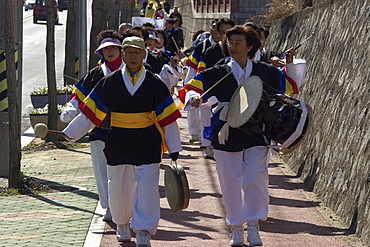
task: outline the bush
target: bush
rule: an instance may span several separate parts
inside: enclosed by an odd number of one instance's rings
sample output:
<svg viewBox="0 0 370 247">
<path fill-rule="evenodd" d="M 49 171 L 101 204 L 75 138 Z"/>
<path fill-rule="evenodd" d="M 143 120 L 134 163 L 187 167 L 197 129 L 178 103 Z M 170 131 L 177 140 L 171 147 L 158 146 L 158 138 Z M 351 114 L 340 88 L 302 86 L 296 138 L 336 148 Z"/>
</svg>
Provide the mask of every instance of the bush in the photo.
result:
<svg viewBox="0 0 370 247">
<path fill-rule="evenodd" d="M 45 107 L 41 108 L 31 109 L 29 113 L 30 114 L 48 114 L 48 103 Z M 66 107 L 66 105 L 59 105 L 58 103 L 57 108 L 58 115 L 59 114 L 63 113 L 62 112 Z"/>
<path fill-rule="evenodd" d="M 263 19 L 262 17 L 261 24 L 264 25 L 271 25 L 274 21 L 288 16 L 292 14 L 295 3 L 295 1 L 293 0 L 283 0 L 285 1 L 279 0 L 272 0 L 271 3 L 267 4 L 267 9 L 265 9 L 262 13 Z"/>
<path fill-rule="evenodd" d="M 30 95 L 44 95 L 48 94 L 48 88 L 46 87 L 36 87 L 38 88 L 34 88 L 33 91 L 31 91 Z M 57 87 L 57 92 L 60 93 L 65 93 L 69 94 L 72 93 L 73 89 L 74 89 L 74 85 L 66 85 L 68 86 Z"/>
</svg>

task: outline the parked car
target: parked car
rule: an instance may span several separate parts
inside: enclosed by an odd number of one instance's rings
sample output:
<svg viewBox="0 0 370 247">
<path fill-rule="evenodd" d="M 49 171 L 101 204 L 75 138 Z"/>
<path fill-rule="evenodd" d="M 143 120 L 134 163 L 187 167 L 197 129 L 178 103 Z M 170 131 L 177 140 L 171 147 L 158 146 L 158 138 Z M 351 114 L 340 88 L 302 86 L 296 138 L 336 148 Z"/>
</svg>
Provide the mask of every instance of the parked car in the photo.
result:
<svg viewBox="0 0 370 247">
<path fill-rule="evenodd" d="M 58 0 L 58 10 L 60 11 L 67 10 L 68 8 L 68 0 Z"/>
<path fill-rule="evenodd" d="M 33 10 L 33 23 L 37 23 L 38 20 L 42 20 L 47 21 L 46 0 L 36 0 Z M 54 10 L 55 20 L 55 24 L 58 24 L 59 22 L 59 18 L 58 13 L 57 4 L 56 0 L 54 0 Z"/>
<path fill-rule="evenodd" d="M 28 11 L 29 9 L 33 9 L 33 8 L 35 4 L 35 0 L 26 0 L 25 2 L 24 0 L 24 5 L 25 11 Z"/>
</svg>

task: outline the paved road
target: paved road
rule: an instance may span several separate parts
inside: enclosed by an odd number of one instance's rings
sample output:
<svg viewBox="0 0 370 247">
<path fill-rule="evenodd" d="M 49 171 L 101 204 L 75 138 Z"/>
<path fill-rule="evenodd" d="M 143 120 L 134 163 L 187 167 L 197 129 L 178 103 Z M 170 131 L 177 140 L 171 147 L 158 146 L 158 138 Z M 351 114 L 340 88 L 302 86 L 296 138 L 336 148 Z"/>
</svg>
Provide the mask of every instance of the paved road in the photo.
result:
<svg viewBox="0 0 370 247">
<path fill-rule="evenodd" d="M 102 221 L 103 211 L 99 206 L 92 166 L 89 147 L 75 150 L 57 149 L 29 153 L 25 151 L 22 156 L 22 170 L 25 175 L 54 186 L 57 191 L 53 193 L 28 196 L 27 195 L 4 197 L 0 197 L 0 247 L 26 246 L 48 246 L 69 247 L 73 246 L 94 247 L 135 247 L 135 237 L 131 243 L 118 243 L 115 237 L 115 227 L 113 223 L 108 224 Z M 188 178 L 190 189 L 190 203 L 188 208 L 180 212 L 172 212 L 169 208 L 164 191 L 163 174 L 165 165 L 169 163 L 169 158 L 165 154 L 161 168 L 160 192 L 161 198 L 161 217 L 157 234 L 153 237 L 151 242 L 153 247 L 177 247 L 184 246 L 227 247 L 229 242 L 229 232 L 224 219 L 225 214 L 214 161 L 204 159 L 202 150 L 196 145 L 188 144 L 189 139 L 186 118 L 182 117 L 178 122 L 181 130 L 181 137 L 184 149 L 180 156 L 178 163 L 184 167 Z M 288 166 L 275 157 L 269 165 L 270 182 L 269 186 L 270 198 L 270 210 L 268 220 L 261 223 L 261 236 L 265 247 L 345 247 L 364 246 L 359 242 L 355 242 L 353 237 L 345 235 L 346 227 L 340 224 L 339 219 L 328 210 L 321 214 L 324 208 L 314 194 L 302 191 L 302 184 L 288 168 Z M 0 187 L 6 186 L 7 180 L 0 177 Z M 32 132 L 22 138 L 32 137 Z"/>
<path fill-rule="evenodd" d="M 23 57 L 22 61 L 23 65 L 22 76 L 22 126 L 21 133 L 24 133 L 30 126 L 28 113 L 31 106 L 30 93 L 34 88 L 47 86 L 46 65 L 46 22 L 40 21 L 36 24 L 33 23 L 33 11 L 23 11 Z M 64 86 L 63 75 L 65 55 L 66 24 L 67 16 L 67 11 L 58 12 L 59 16 L 59 24 L 55 26 L 55 64 L 56 80 L 57 86 Z M 87 46 L 89 49 L 89 38 L 91 26 L 91 6 L 92 0 L 87 0 Z"/>
<path fill-rule="evenodd" d="M 188 143 L 189 138 L 186 118 L 184 117 L 178 121 L 181 129 L 181 137 L 184 150 L 181 154 L 178 163 L 184 167 L 189 181 L 190 193 L 190 203 L 188 208 L 180 212 L 172 212 L 165 197 L 163 176 L 165 168 L 162 164 L 160 185 L 161 203 L 161 217 L 157 234 L 151 238 L 152 247 L 178 247 L 182 246 L 192 247 L 196 246 L 215 247 L 224 247 L 229 246 L 229 231 L 225 223 L 225 212 L 218 180 L 215 161 L 203 158 L 203 150 L 199 146 Z M 261 236 L 265 247 L 348 247 L 356 245 L 347 243 L 351 239 L 343 236 L 346 228 L 339 224 L 332 226 L 328 223 L 329 217 L 337 221 L 333 213 L 325 212 L 326 218 L 318 211 L 321 205 L 320 200 L 314 197 L 313 193 L 303 192 L 302 184 L 292 171 L 275 156 L 269 164 L 270 181 L 269 186 L 270 197 L 269 216 L 266 222 L 260 222 L 261 230 Z M 135 247 L 135 238 L 129 243 L 118 243 L 115 237 L 115 223 L 105 224 L 105 226 L 100 247 L 113 247 L 117 246 L 130 247 Z M 168 164 L 169 160 L 166 156 L 163 163 Z"/>
</svg>

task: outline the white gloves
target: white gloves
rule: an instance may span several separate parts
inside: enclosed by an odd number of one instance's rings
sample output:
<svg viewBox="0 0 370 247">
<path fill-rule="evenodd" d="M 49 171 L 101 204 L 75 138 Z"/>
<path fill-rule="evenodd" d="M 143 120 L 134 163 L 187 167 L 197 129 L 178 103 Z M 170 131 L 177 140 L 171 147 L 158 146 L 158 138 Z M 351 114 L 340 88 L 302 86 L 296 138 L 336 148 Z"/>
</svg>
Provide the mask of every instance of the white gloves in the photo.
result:
<svg viewBox="0 0 370 247">
<path fill-rule="evenodd" d="M 67 103 L 66 107 L 63 111 L 60 116 L 60 120 L 63 122 L 67 123 L 71 121 L 78 115 L 80 111 L 78 108 L 78 101 L 74 99 Z"/>
</svg>

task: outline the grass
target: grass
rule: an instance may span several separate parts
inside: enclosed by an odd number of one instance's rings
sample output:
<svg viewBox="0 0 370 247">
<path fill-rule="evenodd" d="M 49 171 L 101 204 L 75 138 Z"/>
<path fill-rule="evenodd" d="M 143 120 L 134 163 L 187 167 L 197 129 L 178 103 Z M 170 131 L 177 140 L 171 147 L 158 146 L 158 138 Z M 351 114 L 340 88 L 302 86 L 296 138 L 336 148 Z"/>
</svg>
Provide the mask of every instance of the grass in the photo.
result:
<svg viewBox="0 0 370 247">
<path fill-rule="evenodd" d="M 20 195 L 21 193 L 20 194 L 19 189 L 15 188 L 0 188 L 0 196 L 9 196 Z"/>
</svg>

